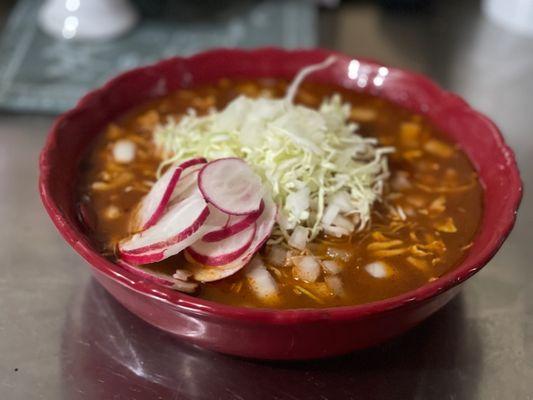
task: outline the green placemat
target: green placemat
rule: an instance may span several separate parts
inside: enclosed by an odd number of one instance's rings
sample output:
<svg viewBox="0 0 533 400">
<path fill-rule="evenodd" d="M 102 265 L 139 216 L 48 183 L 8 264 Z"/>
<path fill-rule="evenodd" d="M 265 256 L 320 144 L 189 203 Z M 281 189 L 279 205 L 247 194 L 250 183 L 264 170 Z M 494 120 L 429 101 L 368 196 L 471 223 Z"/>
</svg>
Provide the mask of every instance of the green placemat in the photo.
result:
<svg viewBox="0 0 533 400">
<path fill-rule="evenodd" d="M 316 10 L 313 2 L 304 0 L 256 1 L 237 0 L 224 2 L 224 6 L 214 7 L 212 2 L 173 1 L 160 3 L 156 12 L 152 9 L 136 28 L 123 37 L 109 42 L 73 42 L 57 40 L 44 34 L 38 26 L 36 19 L 41 2 L 33 0 L 19 0 L 11 14 L 0 41 L 0 108 L 12 110 L 57 113 L 72 107 L 80 97 L 90 89 L 98 86 L 110 77 L 124 70 L 154 62 L 175 55 L 186 55 L 214 47 L 256 47 L 273 45 L 290 48 L 315 46 L 316 42 Z M 159 19 L 154 13 L 162 15 Z"/>
</svg>

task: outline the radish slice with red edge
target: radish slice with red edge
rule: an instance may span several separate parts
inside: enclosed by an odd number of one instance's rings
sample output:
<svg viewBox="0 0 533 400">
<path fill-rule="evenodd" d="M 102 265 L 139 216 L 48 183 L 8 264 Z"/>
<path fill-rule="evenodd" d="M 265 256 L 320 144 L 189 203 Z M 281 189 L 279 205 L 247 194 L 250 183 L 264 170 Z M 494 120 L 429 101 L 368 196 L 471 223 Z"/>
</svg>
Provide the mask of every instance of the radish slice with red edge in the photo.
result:
<svg viewBox="0 0 533 400">
<path fill-rule="evenodd" d="M 230 276 L 242 269 L 248 262 L 252 258 L 249 256 L 239 258 L 233 262 L 225 265 L 213 267 L 199 264 L 194 261 L 187 252 L 185 252 L 185 257 L 190 263 L 187 268 L 193 273 L 193 277 L 196 281 L 205 283 L 220 280 Z"/>
<path fill-rule="evenodd" d="M 235 260 L 248 250 L 255 236 L 256 226 L 253 224 L 244 230 L 225 239 L 215 242 L 207 242 L 203 240 L 199 240 L 190 246 L 186 250 L 193 259 L 199 263 L 209 266 L 218 266 L 228 264 Z"/>
<path fill-rule="evenodd" d="M 225 239 L 242 231 L 250 226 L 255 223 L 262 213 L 264 209 L 264 201 L 261 201 L 259 210 L 253 213 L 243 216 L 230 216 L 228 221 L 226 225 L 222 228 L 218 230 L 211 232 L 207 233 L 202 239 L 203 241 L 208 242 L 216 242 Z"/>
<path fill-rule="evenodd" d="M 171 195 L 170 199 L 169 204 L 179 201 L 191 194 L 195 190 L 191 190 L 194 188 L 199 191 L 198 186 L 198 176 L 199 172 L 203 167 L 206 163 L 202 163 L 190 167 L 183 171 L 182 175 L 179 181 Z"/>
<path fill-rule="evenodd" d="M 208 218 L 210 211 L 204 199 L 200 196 L 192 196 L 172 206 L 171 206 L 159 221 L 154 225 L 148 229 L 134 235 L 127 240 L 119 244 L 119 252 L 126 253 L 139 254 L 159 250 L 174 244 L 184 242 L 187 246 L 191 244 L 190 240 L 184 241 L 196 233 Z M 198 235 L 194 235 L 194 240 L 199 239 Z M 206 232 L 202 231 L 202 236 Z"/>
<path fill-rule="evenodd" d="M 190 256 L 187 251 L 184 252 L 186 259 L 191 263 L 188 267 L 191 271 L 195 280 L 202 282 L 209 282 L 223 279 L 236 273 L 249 263 L 252 258 L 262 246 L 270 236 L 273 227 L 275 222 L 277 211 L 277 207 L 271 199 L 264 198 L 265 207 L 260 217 L 256 222 L 256 231 L 252 242 L 248 250 L 242 255 L 234 261 L 225 265 L 213 267 L 199 264 Z"/>
<path fill-rule="evenodd" d="M 261 248 L 270 236 L 276 219 L 277 213 L 277 207 L 273 200 L 269 197 L 265 195 L 264 202 L 264 209 L 260 217 L 256 222 L 256 230 L 254 240 L 253 240 L 249 250 L 251 256 L 261 249 Z"/>
<path fill-rule="evenodd" d="M 205 158 L 195 158 L 170 167 L 154 184 L 149 192 L 143 199 L 140 204 L 137 214 L 137 226 L 144 230 L 155 224 L 162 216 L 166 207 L 170 200 L 176 186 L 184 170 L 198 164 L 206 164 Z"/>
<path fill-rule="evenodd" d="M 197 290 L 198 284 L 194 282 L 189 282 L 177 279 L 167 274 L 144 267 L 135 266 L 118 259 L 117 264 L 128 271 L 137 276 L 158 285 L 187 293 L 192 293 Z"/>
<path fill-rule="evenodd" d="M 164 250 L 158 250 L 151 252 L 137 254 L 133 253 L 121 252 L 119 249 L 119 259 L 125 262 L 135 266 L 139 265 L 156 263 L 165 259 Z"/>
<path fill-rule="evenodd" d="M 166 241 L 158 243 L 149 247 L 143 247 L 131 250 L 125 250 L 119 246 L 119 255 L 121 259 L 135 265 L 152 263 L 160 261 L 177 254 L 200 239 L 203 235 L 213 230 L 220 229 L 227 217 L 217 209 L 208 205 L 209 216 L 197 230 L 189 236 L 179 241 L 174 238 Z"/>
<path fill-rule="evenodd" d="M 253 213 L 259 209 L 262 195 L 262 187 L 261 180 L 257 174 L 241 159 L 237 158 L 222 158 L 207 163 L 201 170 L 198 177 L 198 186 L 205 199 L 220 210 L 231 215 L 244 215 Z"/>
</svg>

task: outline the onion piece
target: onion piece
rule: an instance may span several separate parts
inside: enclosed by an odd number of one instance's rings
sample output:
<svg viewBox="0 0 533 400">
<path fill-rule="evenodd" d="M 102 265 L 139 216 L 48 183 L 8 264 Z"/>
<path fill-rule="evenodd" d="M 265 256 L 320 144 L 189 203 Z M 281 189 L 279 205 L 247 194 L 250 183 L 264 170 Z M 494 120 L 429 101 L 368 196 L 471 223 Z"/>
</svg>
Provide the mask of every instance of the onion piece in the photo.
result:
<svg viewBox="0 0 533 400">
<path fill-rule="evenodd" d="M 380 279 L 389 277 L 392 273 L 390 266 L 389 266 L 383 262 L 379 261 L 377 261 L 366 265 L 364 268 L 372 277 Z"/>
<path fill-rule="evenodd" d="M 339 238 L 343 236 L 348 236 L 350 233 L 350 231 L 342 227 L 334 226 L 330 225 L 328 226 L 324 226 L 323 228 L 326 234 Z"/>
<path fill-rule="evenodd" d="M 355 224 L 354 226 L 353 222 L 339 214 L 333 219 L 333 224 L 337 227 L 343 228 L 352 233 L 355 228 Z"/>
<path fill-rule="evenodd" d="M 192 276 L 192 273 L 190 271 L 182 269 L 177 269 L 173 275 L 174 278 L 180 280 L 185 281 Z"/>
<path fill-rule="evenodd" d="M 325 260 L 321 262 L 324 269 L 328 274 L 335 275 L 341 272 L 342 268 L 339 263 L 333 260 Z"/>
<path fill-rule="evenodd" d="M 267 255 L 268 262 L 272 265 L 277 267 L 281 267 L 285 265 L 287 256 L 287 250 L 286 250 L 282 247 L 278 245 L 273 245 L 275 246 L 270 246 Z"/>
<path fill-rule="evenodd" d="M 340 212 L 344 213 L 348 213 L 353 211 L 354 207 L 350 196 L 348 192 L 342 191 L 340 191 L 336 193 L 336 194 L 332 196 L 330 205 L 331 204 L 336 206 Z"/>
<path fill-rule="evenodd" d="M 301 279 L 308 282 L 315 282 L 320 275 L 320 265 L 316 259 L 312 256 L 298 256 L 291 259 L 294 264 L 293 270 L 293 274 L 296 278 Z"/>
<path fill-rule="evenodd" d="M 300 250 L 304 250 L 306 246 L 309 236 L 309 229 L 302 226 L 297 226 L 293 231 L 288 241 L 289 245 Z"/>
<path fill-rule="evenodd" d="M 329 275 L 331 276 L 326 276 L 324 279 L 329 288 L 331 289 L 334 295 L 341 297 L 345 295 L 344 289 L 343 286 L 342 281 L 339 276 L 333 275 Z"/>
<path fill-rule="evenodd" d="M 136 147 L 135 143 L 130 140 L 126 139 L 121 139 L 114 143 L 112 151 L 114 160 L 119 163 L 126 164 L 132 162 L 135 158 L 136 151 Z"/>
<path fill-rule="evenodd" d="M 263 262 L 259 256 L 254 256 L 246 268 L 246 276 L 250 287 L 256 295 L 258 297 L 264 301 L 273 302 L 277 302 L 278 290 L 277 283 L 266 268 Z"/>
<path fill-rule="evenodd" d="M 322 219 L 322 223 L 324 226 L 328 226 L 332 224 L 333 221 L 338 214 L 340 210 L 339 206 L 335 204 L 329 204 L 326 208 L 323 215 Z"/>
</svg>

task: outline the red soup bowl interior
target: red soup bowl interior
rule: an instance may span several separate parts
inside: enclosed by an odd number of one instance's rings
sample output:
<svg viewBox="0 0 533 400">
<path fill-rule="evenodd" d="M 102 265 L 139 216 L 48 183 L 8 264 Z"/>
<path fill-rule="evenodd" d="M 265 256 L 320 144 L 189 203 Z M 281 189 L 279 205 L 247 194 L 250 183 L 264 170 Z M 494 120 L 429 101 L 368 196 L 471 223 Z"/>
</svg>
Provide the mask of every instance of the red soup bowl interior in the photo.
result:
<svg viewBox="0 0 533 400">
<path fill-rule="evenodd" d="M 146 67 L 126 72 L 81 99 L 77 106 L 60 117 L 53 126 L 40 158 L 40 191 L 44 205 L 56 227 L 72 247 L 88 261 L 97 280 L 126 308 L 148 322 L 184 340 L 220 352 L 248 357 L 268 359 L 304 359 L 336 355 L 371 346 L 397 335 L 416 325 L 447 303 L 460 289 L 462 283 L 485 265 L 497 251 L 513 226 L 522 191 L 519 174 L 513 154 L 492 122 L 471 108 L 460 98 L 443 90 L 423 76 L 337 53 L 339 61 L 331 68 L 313 74 L 308 79 L 375 94 L 409 109 L 426 115 L 467 153 L 477 170 L 484 189 L 484 212 L 480 227 L 471 249 L 462 263 L 442 277 L 417 289 L 395 297 L 369 304 L 323 309 L 268 310 L 228 306 L 208 301 L 154 285 L 123 269 L 101 255 L 86 234 L 77 217 L 75 199 L 78 164 L 93 140 L 108 123 L 136 105 L 178 89 L 215 81 L 222 77 L 239 78 L 275 77 L 289 79 L 303 66 L 321 61 L 333 52 L 322 50 L 305 50 L 289 51 L 269 48 L 249 51 L 239 50 L 214 50 L 186 58 L 177 57 Z"/>
</svg>

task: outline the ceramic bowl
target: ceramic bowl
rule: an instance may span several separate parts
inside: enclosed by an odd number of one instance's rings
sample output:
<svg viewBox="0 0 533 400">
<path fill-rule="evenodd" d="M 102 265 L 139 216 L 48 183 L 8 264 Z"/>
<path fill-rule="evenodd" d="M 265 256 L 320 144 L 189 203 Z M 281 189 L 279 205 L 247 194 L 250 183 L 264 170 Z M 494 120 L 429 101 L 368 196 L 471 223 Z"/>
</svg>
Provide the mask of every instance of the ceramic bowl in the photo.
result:
<svg viewBox="0 0 533 400">
<path fill-rule="evenodd" d="M 513 153 L 494 124 L 457 96 L 443 90 L 424 76 L 361 59 L 318 49 L 289 51 L 271 48 L 250 51 L 221 49 L 209 51 L 186 58 L 177 57 L 124 73 L 82 98 L 77 106 L 57 119 L 51 130 L 40 159 L 40 191 L 44 205 L 54 223 L 67 242 L 88 262 L 96 279 L 124 306 L 139 317 L 183 340 L 223 353 L 262 359 L 306 359 L 338 355 L 377 344 L 402 333 L 416 325 L 445 305 L 460 290 L 463 283 L 483 267 L 495 254 L 509 233 L 514 223 L 522 192 L 521 181 Z M 484 189 L 484 207 L 482 221 L 472 247 L 460 265 L 440 278 L 417 289 L 389 299 L 362 305 L 320 309 L 269 310 L 229 306 L 212 302 L 157 286 L 130 273 L 102 256 L 87 235 L 77 216 L 75 198 L 79 162 L 95 138 L 107 124 L 133 107 L 177 89 L 215 81 L 221 78 L 248 78 L 271 77 L 291 79 L 299 69 L 306 65 L 322 61 L 331 54 L 337 54 L 339 61 L 331 68 L 313 74 L 308 80 L 338 85 L 356 91 L 368 92 L 425 115 L 463 149 L 474 164 Z"/>
</svg>

